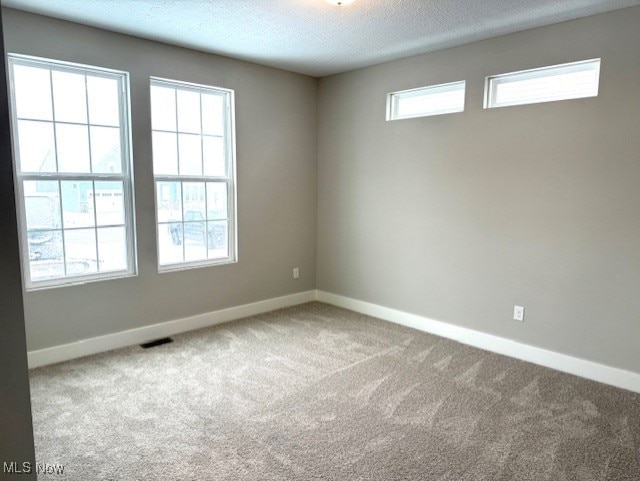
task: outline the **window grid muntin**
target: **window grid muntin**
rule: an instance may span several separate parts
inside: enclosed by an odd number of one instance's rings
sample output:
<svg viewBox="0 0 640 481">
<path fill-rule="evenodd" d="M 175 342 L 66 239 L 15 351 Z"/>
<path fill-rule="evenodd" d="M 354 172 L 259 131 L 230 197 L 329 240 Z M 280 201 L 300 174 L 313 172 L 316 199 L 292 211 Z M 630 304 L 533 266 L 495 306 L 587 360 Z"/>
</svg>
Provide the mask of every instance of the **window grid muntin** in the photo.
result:
<svg viewBox="0 0 640 481">
<path fill-rule="evenodd" d="M 120 167 L 123 175 L 130 170 L 125 153 L 129 153 L 129 146 L 127 140 L 129 133 L 128 122 L 124 122 L 128 114 L 128 106 L 125 98 L 128 93 L 127 85 L 128 73 L 96 67 L 77 65 L 59 61 L 14 54 L 9 54 L 12 64 L 48 70 L 52 119 L 49 120 L 18 116 L 15 101 L 15 87 L 12 91 L 13 117 L 17 121 L 23 121 L 38 122 L 52 125 L 54 133 L 53 137 L 56 168 L 56 173 L 61 174 L 59 167 L 57 125 L 72 125 L 86 127 L 88 132 L 88 137 L 90 162 L 89 167 L 92 171 L 93 164 L 91 160 L 91 142 L 90 127 L 119 128 L 121 149 Z M 53 83 L 53 70 L 83 75 L 85 84 L 85 107 L 87 122 L 83 123 L 56 119 Z M 118 85 L 119 103 L 118 107 L 119 117 L 117 125 L 92 122 L 89 113 L 88 85 L 87 80 L 88 76 L 112 80 L 116 81 Z M 19 158 L 19 149 L 16 149 L 16 156 L 20 165 L 19 173 L 23 172 L 21 162 Z M 73 172 L 73 174 L 98 174 L 93 172 Z M 11 76 L 13 81 L 13 68 L 11 68 Z M 44 175 L 51 172 L 39 172 Z"/>
<path fill-rule="evenodd" d="M 157 221 L 158 255 L 158 264 L 161 270 L 178 270 L 184 268 L 228 263 L 234 261 L 235 250 L 233 244 L 235 236 L 231 229 L 234 225 L 235 206 L 232 202 L 234 191 L 232 179 L 216 177 L 155 176 L 156 192 L 156 204 L 158 200 L 157 188 L 159 184 L 164 182 L 177 183 L 180 189 L 180 201 L 181 219 Z M 209 223 L 227 222 L 227 256 L 220 258 L 209 258 L 199 261 L 186 261 L 186 243 L 184 239 L 184 228 L 185 224 L 204 223 L 207 230 Z M 182 261 L 160 264 L 159 242 L 160 228 L 179 224 L 183 230 L 182 251 Z M 204 184 L 204 203 L 205 209 L 203 221 L 185 221 L 186 206 L 184 184 Z M 209 219 L 208 212 L 208 190 L 206 185 L 210 183 L 225 183 L 227 192 L 226 201 L 226 218 Z M 158 215 L 159 209 L 156 205 L 156 216 Z M 207 252 L 211 249 L 206 246 Z"/>
<path fill-rule="evenodd" d="M 25 289 L 31 290 L 80 284 L 108 279 L 135 276 L 137 271 L 136 243 L 134 227 L 133 176 L 131 161 L 128 73 L 99 67 L 80 65 L 60 61 L 10 53 L 8 57 L 10 66 L 9 73 L 11 89 L 10 99 L 14 149 L 16 185 L 21 252 L 25 282 Z M 119 128 L 120 160 L 120 173 L 94 173 L 91 148 L 89 148 L 89 172 L 59 172 L 57 124 L 79 125 L 86 127 L 89 140 L 91 127 Z M 51 120 L 18 117 L 14 70 L 15 65 L 44 69 L 48 71 L 51 108 Z M 47 123 L 51 124 L 54 132 L 53 137 L 56 172 L 22 172 L 18 126 L 19 120 Z M 60 213 L 60 227 L 47 229 L 27 229 L 24 183 L 28 181 L 56 181 L 58 190 L 58 206 Z M 87 123 L 56 121 L 53 85 L 53 70 L 84 75 L 85 89 L 85 103 Z M 64 277 L 33 280 L 31 272 L 30 246 L 28 240 L 28 232 L 44 232 L 60 232 L 62 245 L 62 262 Z M 63 227 L 63 206 L 62 181 L 92 182 L 94 213 L 94 227 Z M 118 97 L 118 126 L 90 122 L 87 80 L 88 76 L 116 80 Z M 65 232 L 92 228 L 95 237 L 96 273 L 68 275 L 67 269 L 68 257 Z M 124 224 L 97 226 L 96 218 L 97 214 L 95 188 L 95 182 L 110 182 L 122 182 Z M 98 230 L 115 227 L 124 228 L 125 242 L 126 268 L 117 270 L 100 271 L 99 242 Z"/>
<path fill-rule="evenodd" d="M 173 89 L 175 106 L 175 130 L 157 129 L 152 126 L 152 132 L 172 133 L 176 135 L 177 174 L 154 174 L 156 213 L 156 235 L 158 251 L 158 269 L 163 272 L 237 262 L 237 236 L 235 170 L 234 94 L 233 90 L 152 77 L 149 85 Z M 184 183 L 200 183 L 204 184 L 205 200 L 204 224 L 207 229 L 210 222 L 227 222 L 226 239 L 227 256 L 222 258 L 208 258 L 210 249 L 206 244 L 207 260 L 186 261 L 186 252 L 184 226 L 191 221 L 185 221 Z M 178 90 L 191 91 L 200 94 L 199 101 L 200 133 L 181 131 L 178 119 L 179 113 Z M 180 187 L 181 220 L 173 220 L 159 221 L 158 186 L 164 182 L 178 183 Z M 160 263 L 160 230 L 170 225 L 180 225 L 183 230 L 182 251 L 182 262 Z M 179 135 L 200 135 L 201 175 L 180 174 L 181 169 Z M 204 134 L 203 117 L 203 98 L 205 94 L 214 95 L 223 98 L 223 134 Z M 224 168 L 226 175 L 222 176 L 205 175 L 204 137 L 224 139 Z M 208 192 L 207 183 L 225 183 L 227 194 L 226 199 L 227 213 L 224 219 L 208 219 Z M 151 108 L 153 117 L 153 104 Z"/>
</svg>

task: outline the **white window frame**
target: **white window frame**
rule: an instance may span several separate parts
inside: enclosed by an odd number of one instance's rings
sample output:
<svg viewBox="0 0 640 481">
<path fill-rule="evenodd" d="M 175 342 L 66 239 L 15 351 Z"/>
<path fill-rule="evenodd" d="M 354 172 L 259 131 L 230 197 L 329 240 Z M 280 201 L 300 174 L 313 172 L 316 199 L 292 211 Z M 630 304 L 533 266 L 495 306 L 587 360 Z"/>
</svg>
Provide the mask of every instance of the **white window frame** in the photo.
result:
<svg viewBox="0 0 640 481">
<path fill-rule="evenodd" d="M 135 225 L 135 216 L 130 119 L 129 72 L 13 53 L 8 53 L 11 120 L 16 191 L 20 249 L 25 291 L 31 291 L 49 288 L 79 285 L 91 282 L 120 278 L 137 276 L 137 255 Z M 18 122 L 13 65 L 42 67 L 52 70 L 89 75 L 117 80 L 119 87 L 119 120 L 122 169 L 122 174 L 104 173 L 69 173 L 61 172 L 31 173 L 22 173 L 19 168 L 20 162 L 20 152 L 18 138 Z M 62 233 L 63 251 L 63 262 L 65 266 L 65 277 L 32 281 L 31 276 L 24 190 L 24 181 L 58 181 L 58 187 L 61 219 L 63 215 L 61 181 L 123 182 L 123 192 L 124 224 L 126 240 L 127 268 L 122 270 L 92 273 L 84 275 L 66 275 L 66 261 L 67 253 L 64 243 L 64 232 L 76 228 L 64 228 L 62 221 L 59 229 Z M 100 126 L 91 122 L 87 113 L 87 123 L 61 122 L 55 120 L 55 113 L 52 96 L 52 110 L 54 117 L 49 123 L 57 124 Z M 95 224 L 92 228 L 106 227 Z M 95 194 L 94 197 L 94 216 L 95 214 Z M 98 254 L 95 261 L 99 262 Z"/>
<path fill-rule="evenodd" d="M 235 92 L 231 89 L 151 76 L 150 81 L 150 86 L 156 86 L 191 91 L 199 93 L 211 92 L 218 95 L 222 94 L 225 98 L 226 115 L 224 120 L 225 144 L 226 176 L 210 176 L 204 174 L 204 168 L 202 175 L 170 175 L 154 173 L 154 196 L 156 233 L 157 261 L 158 273 L 169 272 L 220 265 L 232 264 L 238 262 L 237 204 L 236 160 L 235 105 Z M 165 264 L 160 264 L 160 228 L 166 227 L 166 222 L 159 223 L 158 214 L 158 184 L 162 182 L 177 182 L 181 184 L 181 195 L 183 196 L 183 187 L 185 182 L 196 182 L 205 184 L 205 193 L 207 182 L 225 182 L 227 187 L 228 256 L 221 258 L 196 260 Z M 152 127 L 152 131 L 180 133 L 179 128 L 176 121 L 176 131 L 156 129 Z M 182 219 L 181 223 L 184 227 L 184 196 L 181 200 Z M 186 244 L 183 237 L 182 245 Z M 202 127 L 202 112 L 200 121 Z M 200 137 L 203 136 L 201 127 Z"/>
<path fill-rule="evenodd" d="M 386 120 L 390 121 L 414 118 L 433 116 L 464 112 L 466 100 L 466 81 L 459 81 L 422 87 L 394 92 L 387 94 L 387 113 Z M 419 113 L 408 115 L 398 115 L 399 102 L 403 99 L 414 97 L 427 96 L 431 94 L 436 94 L 454 91 L 462 90 L 463 100 L 461 107 L 446 108 L 434 111 Z"/>
<path fill-rule="evenodd" d="M 582 98 L 588 98 L 597 97 L 599 92 L 599 85 L 601 62 L 600 57 L 586 60 L 554 65 L 490 76 L 486 77 L 485 82 L 484 109 L 495 108 L 551 102 Z M 499 85 L 508 83 L 540 78 L 561 74 L 565 74 L 585 71 L 593 71 L 596 75 L 596 81 L 591 92 L 584 94 L 571 94 L 559 96 L 555 96 L 534 100 L 519 100 L 508 102 L 499 102 L 497 98 L 496 92 Z"/>
</svg>

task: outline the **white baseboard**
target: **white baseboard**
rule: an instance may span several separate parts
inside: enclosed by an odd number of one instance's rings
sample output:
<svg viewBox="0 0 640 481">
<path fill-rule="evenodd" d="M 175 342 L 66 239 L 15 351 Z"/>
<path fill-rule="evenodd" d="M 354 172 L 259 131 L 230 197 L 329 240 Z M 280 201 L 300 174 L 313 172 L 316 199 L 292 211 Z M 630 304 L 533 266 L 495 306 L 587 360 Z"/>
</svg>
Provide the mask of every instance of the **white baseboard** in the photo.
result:
<svg viewBox="0 0 640 481">
<path fill-rule="evenodd" d="M 202 314 L 186 318 L 151 325 L 44 349 L 28 352 L 29 369 L 146 342 L 152 340 L 223 323 L 267 312 L 316 300 L 453 340 L 472 346 L 596 381 L 640 393 L 640 374 L 525 344 L 504 338 L 371 303 L 317 290 L 312 290 Z"/>
<path fill-rule="evenodd" d="M 147 342 L 151 340 L 169 336 L 242 318 L 312 301 L 316 299 L 316 290 L 303 292 L 206 313 L 181 319 L 160 323 L 79 341 L 49 348 L 28 352 L 28 362 L 29 368 L 38 367 L 115 349 Z"/>
<path fill-rule="evenodd" d="M 515 341 L 401 311 L 370 303 L 318 290 L 316 300 L 433 334 L 479 348 L 592 380 L 640 393 L 640 374 L 532 346 Z"/>
</svg>

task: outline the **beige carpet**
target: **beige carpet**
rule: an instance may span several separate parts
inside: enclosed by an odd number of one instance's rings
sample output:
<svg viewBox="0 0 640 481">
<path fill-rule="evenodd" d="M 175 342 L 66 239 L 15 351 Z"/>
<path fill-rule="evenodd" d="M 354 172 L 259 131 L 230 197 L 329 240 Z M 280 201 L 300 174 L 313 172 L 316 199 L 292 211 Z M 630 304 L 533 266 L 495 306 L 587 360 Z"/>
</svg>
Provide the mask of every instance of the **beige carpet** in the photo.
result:
<svg viewBox="0 0 640 481">
<path fill-rule="evenodd" d="M 37 461 L 65 464 L 65 476 L 43 476 L 39 479 L 103 480 L 307 480 L 551 481 L 640 480 L 640 396 L 635 394 L 490 353 L 320 303 L 312 303 L 174 337 L 176 342 L 147 350 L 134 347 L 31 371 L 31 380 Z"/>
</svg>

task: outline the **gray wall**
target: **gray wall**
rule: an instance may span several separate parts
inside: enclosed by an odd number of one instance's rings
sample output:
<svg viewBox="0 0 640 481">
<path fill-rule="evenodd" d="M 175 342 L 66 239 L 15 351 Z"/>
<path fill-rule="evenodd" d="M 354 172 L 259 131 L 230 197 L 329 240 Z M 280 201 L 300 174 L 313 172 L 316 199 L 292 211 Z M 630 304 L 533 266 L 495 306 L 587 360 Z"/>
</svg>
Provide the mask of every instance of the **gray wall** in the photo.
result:
<svg viewBox="0 0 640 481">
<path fill-rule="evenodd" d="M 314 288 L 373 302 L 595 361 L 640 372 L 637 347 L 640 336 L 640 249 L 640 189 L 637 185 L 640 172 L 640 54 L 640 6 L 624 10 L 506 36 L 322 79 L 316 79 L 11 10 L 4 10 L 7 51 L 121 69 L 131 72 L 133 139 L 139 266 L 139 277 L 26 293 L 25 306 L 28 348 L 32 350 Z M 158 274 L 156 260 L 148 85 L 150 75 L 232 88 L 236 90 L 239 230 L 239 264 Z M 595 57 L 604 58 L 599 98 L 490 110 L 482 110 L 483 81 L 486 75 Z M 466 113 L 388 123 L 384 121 L 386 92 L 463 79 L 468 81 Z M 526 306 L 525 324 L 510 320 L 515 303 Z M 292 266 L 301 267 L 301 280 L 290 279 Z"/>
<path fill-rule="evenodd" d="M 2 27 L 2 16 L 0 11 L 0 50 L 3 60 L 0 64 L 0 226 L 0 312 L 0 479 L 36 479 L 36 475 L 3 475 L 4 464 L 15 462 L 21 470 L 25 462 L 35 463 L 28 376 L 20 267 L 18 260 L 18 237 L 16 219 L 8 109 Z"/>
<path fill-rule="evenodd" d="M 514 34 L 321 79 L 319 95 L 318 207 L 318 288 L 629 370 L 640 372 L 640 182 L 640 7 L 633 8 Z M 602 56 L 600 97 L 492 110 L 482 110 L 484 76 Z M 467 111 L 459 114 L 385 123 L 385 95 L 391 91 L 467 79 Z M 514 303 L 526 306 L 526 323 L 511 321 Z"/>
<path fill-rule="evenodd" d="M 316 234 L 316 79 L 226 58 L 219 57 L 12 10 L 5 9 L 6 51 L 124 70 L 131 73 L 131 103 L 139 272 L 138 277 L 25 293 L 25 311 L 28 350 L 33 350 L 311 289 L 315 288 Z M 235 89 L 236 95 L 238 217 L 239 260 L 237 264 L 158 274 L 155 241 L 154 187 L 152 174 L 149 93 L 149 79 L 151 75 L 161 77 Z M 300 266 L 301 278 L 293 281 L 290 269 Z"/>
</svg>

